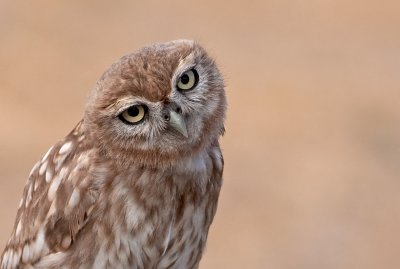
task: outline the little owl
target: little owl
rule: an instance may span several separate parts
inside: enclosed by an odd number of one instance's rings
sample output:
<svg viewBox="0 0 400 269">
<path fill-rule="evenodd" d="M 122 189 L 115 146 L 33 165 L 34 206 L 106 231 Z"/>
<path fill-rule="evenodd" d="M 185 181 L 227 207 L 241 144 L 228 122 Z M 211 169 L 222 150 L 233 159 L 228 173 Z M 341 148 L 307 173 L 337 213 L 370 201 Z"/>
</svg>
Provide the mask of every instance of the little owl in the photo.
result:
<svg viewBox="0 0 400 269">
<path fill-rule="evenodd" d="M 197 268 L 205 246 L 209 228 L 215 214 L 222 180 L 223 160 L 218 140 L 223 133 L 226 102 L 223 81 L 215 63 L 197 43 L 184 39 L 167 43 L 150 45 L 125 56 L 111 66 L 98 81 L 88 99 L 83 118 L 65 138 L 54 145 L 32 169 L 19 206 L 13 231 L 1 258 L 1 269 L 30 268 L 100 269 L 107 268 Z"/>
</svg>

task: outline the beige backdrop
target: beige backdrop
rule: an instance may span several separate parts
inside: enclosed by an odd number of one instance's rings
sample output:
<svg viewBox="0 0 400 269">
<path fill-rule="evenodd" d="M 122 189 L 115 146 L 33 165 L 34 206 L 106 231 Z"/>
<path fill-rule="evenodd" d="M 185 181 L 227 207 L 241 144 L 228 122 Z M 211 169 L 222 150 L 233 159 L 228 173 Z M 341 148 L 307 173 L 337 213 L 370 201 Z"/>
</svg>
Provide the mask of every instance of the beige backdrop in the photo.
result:
<svg viewBox="0 0 400 269">
<path fill-rule="evenodd" d="M 292 0 L 228 1 L 81 1 L 24 1 L 0 0 L 0 247 L 4 246 L 9 236 L 22 190 L 31 167 L 53 143 L 64 136 L 81 117 L 85 98 L 97 79 L 108 66 L 122 55 L 148 43 L 185 37 L 198 40 L 215 56 L 226 79 L 229 107 L 226 134 L 222 141 L 226 164 L 224 185 L 216 218 L 210 232 L 208 247 L 200 268 L 270 268 L 285 269 L 400 268 L 400 5 L 398 1 Z"/>
</svg>

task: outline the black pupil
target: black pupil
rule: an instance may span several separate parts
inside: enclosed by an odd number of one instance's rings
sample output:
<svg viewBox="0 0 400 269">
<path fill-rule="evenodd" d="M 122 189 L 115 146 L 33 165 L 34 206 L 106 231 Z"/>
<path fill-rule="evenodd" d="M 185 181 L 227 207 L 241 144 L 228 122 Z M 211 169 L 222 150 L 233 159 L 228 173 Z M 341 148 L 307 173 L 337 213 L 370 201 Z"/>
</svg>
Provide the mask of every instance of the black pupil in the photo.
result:
<svg viewBox="0 0 400 269">
<path fill-rule="evenodd" d="M 135 106 L 128 108 L 127 112 L 129 116 L 134 117 L 138 116 L 139 114 L 139 109 Z"/>
<path fill-rule="evenodd" d="M 183 84 L 185 84 L 189 83 L 189 79 L 190 80 L 188 75 L 187 74 L 183 74 L 185 75 L 182 75 L 181 79 L 180 79 Z"/>
</svg>

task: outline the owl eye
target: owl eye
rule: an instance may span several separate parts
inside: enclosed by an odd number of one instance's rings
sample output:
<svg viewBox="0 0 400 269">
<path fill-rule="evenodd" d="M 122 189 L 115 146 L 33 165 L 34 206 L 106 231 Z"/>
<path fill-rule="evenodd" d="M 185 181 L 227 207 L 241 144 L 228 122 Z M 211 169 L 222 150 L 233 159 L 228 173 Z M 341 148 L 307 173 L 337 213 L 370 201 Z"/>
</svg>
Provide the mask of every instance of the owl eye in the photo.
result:
<svg viewBox="0 0 400 269">
<path fill-rule="evenodd" d="M 199 76 L 196 70 L 194 69 L 190 69 L 192 70 L 187 71 L 182 74 L 178 80 L 177 85 L 178 89 L 186 91 L 193 89 L 197 84 L 199 79 Z"/>
<path fill-rule="evenodd" d="M 127 124 L 136 124 L 140 122 L 144 119 L 145 114 L 147 110 L 147 107 L 142 105 L 135 105 L 130 107 L 124 111 L 119 115 L 120 120 Z"/>
</svg>

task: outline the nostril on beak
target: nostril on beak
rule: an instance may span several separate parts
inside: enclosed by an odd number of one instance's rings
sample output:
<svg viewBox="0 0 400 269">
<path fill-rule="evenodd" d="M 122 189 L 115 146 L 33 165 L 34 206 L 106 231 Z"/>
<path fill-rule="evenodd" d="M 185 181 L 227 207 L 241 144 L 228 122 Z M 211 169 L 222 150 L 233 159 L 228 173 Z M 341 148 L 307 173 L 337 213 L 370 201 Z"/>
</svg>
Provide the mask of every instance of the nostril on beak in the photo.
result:
<svg viewBox="0 0 400 269">
<path fill-rule="evenodd" d="M 182 114 L 182 110 L 180 106 L 179 106 L 175 103 L 171 103 L 167 102 L 165 106 L 162 113 L 162 116 L 165 121 L 170 121 L 171 119 L 171 113 Z"/>
</svg>

